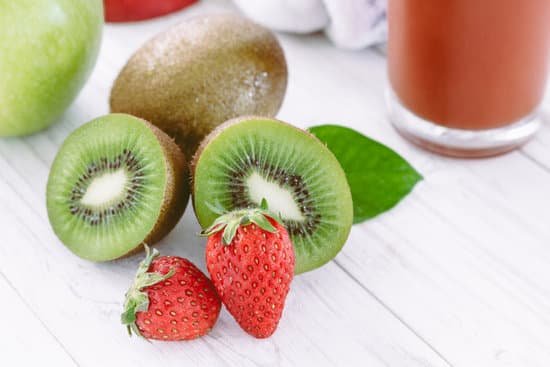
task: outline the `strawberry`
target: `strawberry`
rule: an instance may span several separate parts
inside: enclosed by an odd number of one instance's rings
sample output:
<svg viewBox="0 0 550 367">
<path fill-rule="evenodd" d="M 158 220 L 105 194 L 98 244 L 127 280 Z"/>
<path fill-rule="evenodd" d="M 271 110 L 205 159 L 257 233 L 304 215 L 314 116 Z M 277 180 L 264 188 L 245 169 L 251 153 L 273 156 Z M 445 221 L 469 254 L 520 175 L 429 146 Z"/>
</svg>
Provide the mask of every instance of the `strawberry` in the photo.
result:
<svg viewBox="0 0 550 367">
<path fill-rule="evenodd" d="M 206 248 L 206 263 L 213 282 L 225 306 L 241 327 L 250 334 L 258 338 L 266 338 L 273 334 L 279 322 L 294 273 L 295 259 L 293 247 L 286 229 L 268 213 L 264 202 L 262 208 L 238 210 L 219 217 L 211 227 L 201 233 L 209 237 Z"/>
<path fill-rule="evenodd" d="M 134 333 L 148 339 L 172 341 L 193 339 L 204 335 L 210 331 L 214 325 L 220 312 L 221 302 L 211 281 L 193 264 L 188 260 L 180 257 L 168 256 L 158 257 L 159 253 L 156 249 L 150 250 L 146 247 L 146 257 L 140 264 L 133 284 L 126 294 L 126 299 L 121 320 L 127 327 L 130 334 Z"/>
<path fill-rule="evenodd" d="M 194 3 L 198 0 L 104 0 L 105 16 L 106 21 L 111 22 L 125 22 L 142 20 L 164 15 L 179 10 Z"/>
</svg>

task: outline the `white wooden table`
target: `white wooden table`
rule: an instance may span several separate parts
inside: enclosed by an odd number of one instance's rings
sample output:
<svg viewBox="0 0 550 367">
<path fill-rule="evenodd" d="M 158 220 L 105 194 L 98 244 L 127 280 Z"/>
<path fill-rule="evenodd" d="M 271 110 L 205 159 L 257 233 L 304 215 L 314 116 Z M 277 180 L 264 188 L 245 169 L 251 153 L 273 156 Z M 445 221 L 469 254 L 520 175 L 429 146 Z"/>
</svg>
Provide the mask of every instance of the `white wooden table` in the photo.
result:
<svg viewBox="0 0 550 367">
<path fill-rule="evenodd" d="M 491 366 L 546 367 L 550 366 L 550 128 L 547 124 L 533 141 L 518 151 L 496 158 L 481 160 L 448 159 L 422 151 L 401 139 L 389 125 L 384 108 L 385 57 L 375 50 L 348 52 L 335 49 L 321 35 L 303 36 L 279 35 L 287 56 L 290 73 L 288 93 L 279 118 L 303 127 L 324 123 L 346 124 L 394 148 L 409 160 L 426 178 L 397 208 L 353 229 L 350 239 L 338 257 L 322 269 L 296 277 L 279 330 L 268 340 L 256 340 L 244 333 L 225 310 L 211 334 L 194 342 L 152 343 L 129 337 L 119 322 L 122 300 L 141 255 L 110 263 L 94 264 L 77 258 L 62 246 L 50 229 L 45 208 L 45 186 L 50 165 L 63 139 L 77 126 L 108 111 L 107 99 L 112 81 L 131 53 L 150 37 L 187 16 L 231 8 L 229 1 L 206 1 L 178 14 L 138 24 L 106 26 L 98 65 L 82 93 L 58 124 L 42 133 L 24 139 L 0 139 L 0 366 L 250 366 L 439 366 L 486 367 Z M 195 236 L 199 229 L 190 206 L 183 220 L 159 248 L 165 253 L 187 257 L 204 269 L 203 240 Z"/>
</svg>

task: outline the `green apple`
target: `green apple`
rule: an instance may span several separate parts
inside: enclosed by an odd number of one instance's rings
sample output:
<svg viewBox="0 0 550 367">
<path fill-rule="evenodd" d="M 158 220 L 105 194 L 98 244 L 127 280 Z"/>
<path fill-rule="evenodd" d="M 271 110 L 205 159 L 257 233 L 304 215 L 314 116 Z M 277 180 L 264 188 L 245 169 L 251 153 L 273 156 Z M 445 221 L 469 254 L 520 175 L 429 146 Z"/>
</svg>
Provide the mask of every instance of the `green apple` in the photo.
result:
<svg viewBox="0 0 550 367">
<path fill-rule="evenodd" d="M 101 39 L 103 20 L 103 0 L 0 0 L 0 136 L 14 136 L 34 133 L 47 127 L 56 121 L 72 102 L 87 79 L 95 63 Z"/>
</svg>

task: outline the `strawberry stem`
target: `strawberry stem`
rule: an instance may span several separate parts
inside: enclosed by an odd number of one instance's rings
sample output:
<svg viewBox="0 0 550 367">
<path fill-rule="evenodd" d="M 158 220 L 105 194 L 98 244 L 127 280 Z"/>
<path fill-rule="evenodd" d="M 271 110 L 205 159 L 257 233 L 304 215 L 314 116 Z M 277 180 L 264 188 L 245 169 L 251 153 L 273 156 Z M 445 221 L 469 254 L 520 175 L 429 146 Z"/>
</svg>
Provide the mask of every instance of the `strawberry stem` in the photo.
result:
<svg viewBox="0 0 550 367">
<path fill-rule="evenodd" d="M 271 233 L 276 232 L 276 229 L 268 218 L 271 218 L 279 222 L 273 215 L 269 213 L 267 202 L 264 198 L 261 203 L 260 207 L 249 209 L 241 209 L 227 213 L 219 217 L 213 222 L 211 226 L 203 230 L 200 234 L 202 236 L 209 236 L 223 230 L 222 241 L 224 245 L 229 245 L 235 236 L 238 228 L 242 226 L 246 226 L 252 224 L 256 224 L 261 228 Z"/>
<path fill-rule="evenodd" d="M 145 244 L 146 258 L 140 262 L 133 284 L 127 292 L 125 296 L 125 300 L 123 312 L 121 316 L 121 323 L 127 327 L 129 335 L 135 334 L 139 336 L 142 336 L 135 322 L 137 312 L 144 312 L 148 310 L 149 304 L 149 299 L 147 293 L 142 290 L 145 288 L 168 279 L 174 275 L 175 271 L 173 268 L 166 274 L 162 274 L 154 272 L 147 272 L 152 262 L 159 254 L 158 250 L 154 249 L 151 251 L 149 247 Z"/>
</svg>

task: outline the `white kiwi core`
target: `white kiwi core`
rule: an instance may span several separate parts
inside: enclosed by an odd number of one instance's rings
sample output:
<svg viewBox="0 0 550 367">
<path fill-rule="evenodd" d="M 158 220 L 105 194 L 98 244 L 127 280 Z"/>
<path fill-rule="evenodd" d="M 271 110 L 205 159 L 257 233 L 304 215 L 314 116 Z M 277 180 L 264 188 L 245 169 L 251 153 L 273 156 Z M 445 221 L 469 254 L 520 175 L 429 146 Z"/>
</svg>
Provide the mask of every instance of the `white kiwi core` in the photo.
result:
<svg viewBox="0 0 550 367">
<path fill-rule="evenodd" d="M 120 169 L 113 172 L 108 172 L 93 179 L 87 188 L 85 193 L 81 200 L 82 205 L 94 207 L 105 207 L 119 200 L 126 192 L 126 183 L 128 178 L 125 169 Z"/>
<path fill-rule="evenodd" d="M 290 190 L 282 187 L 275 183 L 269 181 L 255 171 L 246 179 L 246 183 L 251 201 L 252 201 L 259 205 L 264 198 L 269 202 L 269 210 L 280 215 L 282 219 L 300 221 L 305 220 Z"/>
</svg>

